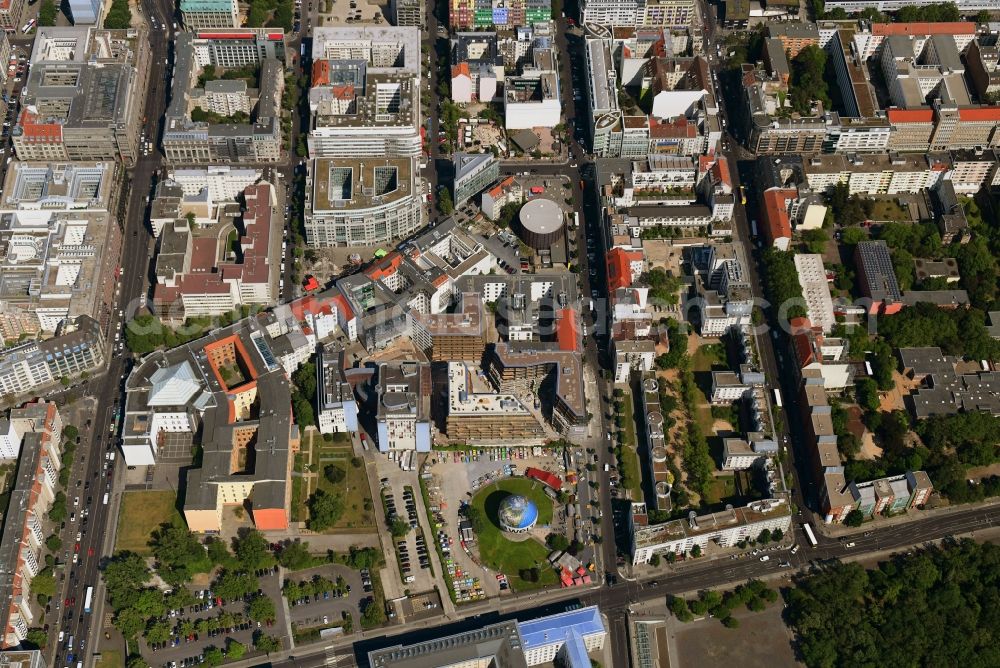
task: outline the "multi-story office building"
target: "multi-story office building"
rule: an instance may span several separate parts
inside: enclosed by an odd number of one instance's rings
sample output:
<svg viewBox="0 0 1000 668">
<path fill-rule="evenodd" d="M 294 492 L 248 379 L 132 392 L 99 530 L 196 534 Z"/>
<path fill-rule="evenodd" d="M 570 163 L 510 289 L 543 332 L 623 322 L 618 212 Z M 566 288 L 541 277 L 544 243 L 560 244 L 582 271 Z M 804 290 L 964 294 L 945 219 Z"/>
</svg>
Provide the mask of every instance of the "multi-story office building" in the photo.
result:
<svg viewBox="0 0 1000 668">
<path fill-rule="evenodd" d="M 70 17 L 74 26 L 89 25 L 94 25 L 99 23 L 103 4 L 101 0 L 69 0 Z"/>
<path fill-rule="evenodd" d="M 150 48 L 144 29 L 106 30 L 95 28 L 45 28 L 37 30 L 31 57 L 32 64 L 25 86 L 22 110 L 11 135 L 18 157 L 26 161 L 121 161 L 130 167 L 138 158 L 150 64 Z"/>
<path fill-rule="evenodd" d="M 320 350 L 316 365 L 317 374 L 316 411 L 320 432 L 325 434 L 340 432 L 358 432 L 358 405 L 351 386 L 346 380 L 344 374 L 344 348 L 338 343 L 333 342 L 323 346 Z"/>
<path fill-rule="evenodd" d="M 166 114 L 162 144 L 167 160 L 181 164 L 248 163 L 276 162 L 281 159 L 282 134 L 280 120 L 284 75 L 282 65 L 284 54 L 283 33 L 252 29 L 244 33 L 227 33 L 207 31 L 178 34 L 175 46 L 174 76 L 171 88 L 174 92 Z M 191 98 L 198 75 L 209 65 L 221 69 L 256 66 L 260 68 L 260 89 L 256 113 L 250 123 L 210 123 L 192 120 L 191 111 L 196 104 Z M 227 82 L 222 88 L 232 93 Z"/>
<path fill-rule="evenodd" d="M 106 279 L 114 273 L 122 240 L 121 230 L 110 218 L 117 197 L 116 178 L 117 167 L 113 162 L 52 164 L 15 162 L 8 167 L 0 201 L 0 338 L 8 340 L 39 334 L 52 335 L 63 321 L 85 314 L 107 325 L 114 297 L 115 281 Z"/>
<path fill-rule="evenodd" d="M 519 397 L 511 393 L 497 392 L 479 375 L 479 369 L 462 362 L 449 362 L 448 367 L 447 413 L 445 430 L 449 439 L 458 440 L 477 445 L 489 445 L 522 441 L 540 442 L 545 436 L 545 432 L 535 415 L 524 405 Z"/>
<path fill-rule="evenodd" d="M 471 200 L 484 190 L 495 183 L 499 177 L 499 161 L 491 154 L 474 154 L 456 153 L 453 157 L 455 170 L 453 194 L 454 204 L 456 208 Z"/>
<path fill-rule="evenodd" d="M 432 387 L 430 364 L 407 362 L 381 363 L 377 370 L 376 385 L 373 389 L 377 400 L 377 414 L 376 418 L 379 450 L 385 452 L 396 450 L 414 450 L 418 452 L 429 452 L 432 444 L 430 407 Z"/>
<path fill-rule="evenodd" d="M 8 77 L 8 68 L 4 65 L 9 62 L 12 50 L 10 42 L 7 33 L 3 31 L 0 31 L 0 84 L 6 84 Z"/>
<path fill-rule="evenodd" d="M 369 159 L 357 158 L 320 158 L 309 162 L 306 183 L 305 224 L 308 245 L 318 247 L 365 245 L 384 243 L 407 236 L 425 224 L 421 187 L 414 158 L 376 158 Z"/>
<path fill-rule="evenodd" d="M 155 269 L 157 283 L 153 293 L 152 305 L 161 317 L 173 320 L 230 313 L 244 305 L 272 305 L 278 296 L 280 272 L 276 261 L 282 241 L 282 209 L 279 190 L 264 181 L 247 187 L 243 193 L 243 210 L 241 216 L 239 204 L 232 202 L 233 211 L 223 213 L 217 221 L 204 225 L 181 218 L 164 227 L 161 234 Z M 239 252 L 232 260 L 219 261 L 230 256 L 233 234 L 237 235 Z"/>
<path fill-rule="evenodd" d="M 314 28 L 312 87 L 309 94 L 312 126 L 308 140 L 310 156 L 319 158 L 418 157 L 422 148 L 420 132 L 420 31 L 414 27 L 361 27 L 327 28 Z"/>
<path fill-rule="evenodd" d="M 0 394 L 19 395 L 60 380 L 64 377 L 71 378 L 81 373 L 92 371 L 104 364 L 104 340 L 102 330 L 98 322 L 88 316 L 80 316 L 73 321 L 64 321 L 54 337 L 40 342 L 33 341 L 0 350 Z"/>
<path fill-rule="evenodd" d="M 193 31 L 208 29 L 231 28 L 239 27 L 239 17 L 237 0 L 180 0 L 179 7 L 184 28 Z"/>
<path fill-rule="evenodd" d="M 42 556 L 47 535 L 46 515 L 54 500 L 59 487 L 59 471 L 62 466 L 60 446 L 62 420 L 55 403 L 37 402 L 11 412 L 10 421 L 18 420 L 22 428 L 20 454 L 5 516 L 0 544 L 0 598 L 4 630 L 1 643 L 4 648 L 16 648 L 26 639 L 29 628 L 37 624 L 44 611 L 36 608 L 31 591 L 31 581 L 45 566 Z"/>
</svg>

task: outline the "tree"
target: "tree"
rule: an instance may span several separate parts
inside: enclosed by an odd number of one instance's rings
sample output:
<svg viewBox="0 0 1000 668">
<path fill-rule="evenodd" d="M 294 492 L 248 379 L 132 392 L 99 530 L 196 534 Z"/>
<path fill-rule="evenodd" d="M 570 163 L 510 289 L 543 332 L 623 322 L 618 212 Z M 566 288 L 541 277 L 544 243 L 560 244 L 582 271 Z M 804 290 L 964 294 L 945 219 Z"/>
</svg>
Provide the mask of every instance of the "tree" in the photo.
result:
<svg viewBox="0 0 1000 668">
<path fill-rule="evenodd" d="M 223 652 L 219 647 L 212 646 L 205 649 L 203 663 L 209 666 L 220 666 L 225 660 L 225 656 Z"/>
<path fill-rule="evenodd" d="M 687 601 L 683 598 L 676 596 L 671 596 L 669 603 L 669 610 L 682 622 L 689 622 L 693 620 L 693 616 L 688 607 Z"/>
<path fill-rule="evenodd" d="M 649 562 L 651 566 L 655 567 L 659 567 L 661 563 L 661 558 L 659 554 L 653 554 L 651 557 Z"/>
<path fill-rule="evenodd" d="M 70 441 L 74 441 L 79 436 L 79 432 L 78 428 L 73 425 L 66 425 L 62 431 L 62 435 L 64 439 Z"/>
<path fill-rule="evenodd" d="M 877 385 L 871 378 L 860 378 L 856 384 L 856 395 L 858 403 L 862 408 L 869 412 L 874 412 L 878 410 L 880 406 L 880 400 Z"/>
<path fill-rule="evenodd" d="M 285 568 L 293 571 L 303 569 L 308 567 L 313 563 L 313 558 L 309 551 L 309 544 L 296 540 L 285 545 L 279 554 L 278 559 L 279 563 Z"/>
<path fill-rule="evenodd" d="M 160 619 L 152 622 L 147 628 L 144 636 L 146 641 L 151 644 L 165 642 L 170 639 L 172 629 L 171 625 L 168 621 Z"/>
<path fill-rule="evenodd" d="M 772 531 L 771 537 L 774 542 L 780 542 L 783 537 L 783 532 L 779 527 Z"/>
<path fill-rule="evenodd" d="M 222 573 L 215 583 L 213 588 L 216 594 L 225 600 L 237 600 L 255 591 L 258 587 L 257 580 L 250 574 L 243 572 L 227 570 Z"/>
<path fill-rule="evenodd" d="M 60 549 L 62 545 L 62 541 L 57 535 L 53 534 L 46 539 L 46 547 L 50 552 L 55 553 Z"/>
<path fill-rule="evenodd" d="M 133 655 L 129 657 L 127 664 L 126 663 L 127 668 L 150 668 L 149 664 L 139 655 Z"/>
<path fill-rule="evenodd" d="M 264 652 L 268 657 L 271 652 L 277 651 L 282 647 L 280 642 L 276 637 L 264 635 L 258 633 L 254 639 L 254 645 L 257 650 Z"/>
<path fill-rule="evenodd" d="M 306 526 L 312 531 L 322 531 L 335 525 L 344 512 L 344 503 L 340 496 L 327 493 L 325 490 L 319 489 L 310 496 L 307 504 L 309 508 L 309 518 Z"/>
<path fill-rule="evenodd" d="M 49 520 L 56 524 L 66 519 L 67 515 L 66 502 L 66 495 L 61 491 L 56 493 L 52 504 L 49 509 L 48 516 Z"/>
<path fill-rule="evenodd" d="M 721 623 L 727 628 L 739 628 L 739 623 L 738 619 L 730 615 L 727 615 L 721 619 Z"/>
<path fill-rule="evenodd" d="M 130 27 L 132 18 L 131 11 L 129 7 L 128 0 L 112 0 L 111 6 L 105 18 L 104 27 L 108 29 L 126 29 Z"/>
<path fill-rule="evenodd" d="M 233 661 L 241 659 L 245 654 L 247 649 L 245 645 L 231 638 L 227 639 L 226 658 Z"/>
<path fill-rule="evenodd" d="M 48 638 L 48 633 L 44 630 L 40 628 L 32 628 L 28 630 L 25 640 L 25 643 L 37 649 L 43 649 L 46 647 Z"/>
<path fill-rule="evenodd" d="M 411 528 L 408 522 L 402 518 L 396 517 L 391 523 L 390 527 L 391 533 L 394 538 L 401 538 L 407 535 Z"/>
<path fill-rule="evenodd" d="M 141 614 L 135 608 L 127 607 L 118 612 L 114 619 L 114 624 L 126 639 L 131 640 L 141 631 L 144 626 L 144 620 Z"/>
<path fill-rule="evenodd" d="M 272 600 L 266 596 L 261 595 L 252 598 L 248 606 L 248 616 L 251 620 L 263 622 L 275 619 L 275 606 Z"/>
<path fill-rule="evenodd" d="M 332 484 L 338 484 L 344 481 L 346 477 L 346 473 L 344 469 L 333 464 L 331 464 L 324 467 L 324 477 Z"/>
<path fill-rule="evenodd" d="M 164 523 L 154 533 L 150 543 L 157 562 L 157 571 L 164 580 L 175 587 L 189 581 L 195 574 L 209 572 L 212 568 L 212 561 L 196 535 L 181 524 Z"/>
<path fill-rule="evenodd" d="M 852 509 L 847 515 L 844 520 L 845 525 L 851 527 L 856 528 L 861 526 L 864 520 L 864 514 L 858 509 Z"/>
<path fill-rule="evenodd" d="M 550 533 L 546 538 L 546 543 L 550 550 L 555 551 L 566 551 L 570 547 L 570 543 L 567 537 L 561 534 L 555 533 Z"/>
<path fill-rule="evenodd" d="M 804 115 L 811 115 L 812 100 L 819 100 L 827 110 L 832 106 L 825 77 L 826 63 L 826 52 L 821 48 L 815 45 L 810 45 L 800 50 L 790 64 L 791 76 L 791 82 L 789 90 L 789 100 L 794 110 Z"/>
<path fill-rule="evenodd" d="M 866 240 L 868 236 L 864 229 L 857 227 L 849 227 L 842 232 L 841 239 L 842 243 L 849 246 L 856 245 L 862 241 Z"/>
<path fill-rule="evenodd" d="M 118 611 L 135 603 L 138 599 L 140 591 L 151 578 L 151 574 L 143 558 L 134 552 L 125 551 L 115 554 L 109 561 L 104 569 L 104 578 L 109 599 L 114 610 Z"/>
<path fill-rule="evenodd" d="M 763 529 L 759 534 L 756 540 L 761 544 L 764 545 L 768 544 L 771 540 L 772 536 L 769 529 Z"/>
<path fill-rule="evenodd" d="M 233 550 L 237 559 L 244 568 L 250 571 L 272 567 L 276 561 L 267 541 L 259 531 L 253 530 L 243 530 L 233 541 Z"/>
<path fill-rule="evenodd" d="M 810 229 L 803 232 L 802 239 L 810 253 L 821 254 L 825 252 L 827 242 L 829 241 L 829 236 L 826 230 L 821 227 L 816 229 Z"/>
<path fill-rule="evenodd" d="M 487 520 L 482 510 L 478 507 L 470 504 L 465 511 L 465 517 L 470 523 L 475 533 L 480 534 L 487 527 Z"/>
<path fill-rule="evenodd" d="M 313 400 L 315 396 L 317 379 L 315 363 L 307 362 L 301 365 L 292 375 L 293 382 L 298 390 L 306 399 Z"/>
<path fill-rule="evenodd" d="M 700 546 L 696 544 L 691 549 L 691 557 L 697 558 L 701 556 L 702 550 Z"/>
<path fill-rule="evenodd" d="M 446 188 L 441 188 L 438 193 L 437 205 L 440 212 L 444 215 L 451 215 L 454 211 L 454 205 L 450 191 Z"/>
</svg>

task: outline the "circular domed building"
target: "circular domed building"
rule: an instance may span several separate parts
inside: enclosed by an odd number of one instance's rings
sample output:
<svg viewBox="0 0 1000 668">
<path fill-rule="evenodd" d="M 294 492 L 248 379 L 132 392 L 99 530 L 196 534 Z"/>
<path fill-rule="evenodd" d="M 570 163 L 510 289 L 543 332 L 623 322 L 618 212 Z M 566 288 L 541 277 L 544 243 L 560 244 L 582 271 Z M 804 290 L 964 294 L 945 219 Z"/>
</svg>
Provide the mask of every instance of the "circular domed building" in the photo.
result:
<svg viewBox="0 0 1000 668">
<path fill-rule="evenodd" d="M 511 533 L 521 533 L 529 531 L 535 524 L 538 518 L 538 509 L 532 501 L 523 496 L 512 494 L 503 499 L 498 510 L 498 518 L 502 529 Z"/>
</svg>

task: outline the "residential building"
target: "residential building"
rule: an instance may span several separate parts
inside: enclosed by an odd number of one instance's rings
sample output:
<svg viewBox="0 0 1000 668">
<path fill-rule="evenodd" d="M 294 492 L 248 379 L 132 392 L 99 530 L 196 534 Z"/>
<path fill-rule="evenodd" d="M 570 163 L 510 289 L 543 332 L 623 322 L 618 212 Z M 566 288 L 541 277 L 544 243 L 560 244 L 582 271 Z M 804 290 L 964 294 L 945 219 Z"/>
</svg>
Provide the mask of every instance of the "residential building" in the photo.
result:
<svg viewBox="0 0 1000 668">
<path fill-rule="evenodd" d="M 632 537 L 632 561 L 634 565 L 648 563 L 654 554 L 661 555 L 669 553 L 680 554 L 688 553 L 696 545 L 704 552 L 711 540 L 721 547 L 730 547 L 742 540 L 755 538 L 765 529 L 772 532 L 777 529 L 787 533 L 791 526 L 791 510 L 788 502 L 783 496 L 752 502 L 746 506 L 698 516 L 693 515 L 685 520 L 674 520 L 660 524 L 650 524 L 646 503 L 632 503 L 629 518 Z"/>
<path fill-rule="evenodd" d="M 206 226 L 180 217 L 164 227 L 161 233 L 155 268 L 156 278 L 152 302 L 153 309 L 164 318 L 178 320 L 194 317 L 223 315 L 248 305 L 270 306 L 278 299 L 280 271 L 277 261 L 282 243 L 283 209 L 278 189 L 265 181 L 247 187 L 242 194 L 242 207 L 234 202 L 228 215 L 224 214 Z"/>
<path fill-rule="evenodd" d="M 779 451 L 778 444 L 775 440 L 766 438 L 758 432 L 753 432 L 747 435 L 748 439 L 732 437 L 723 439 L 722 470 L 745 470 L 758 465 L 772 457 L 777 456 Z"/>
<path fill-rule="evenodd" d="M 359 428 L 358 421 L 358 406 L 352 387 L 346 380 L 344 373 L 344 355 L 343 346 L 334 342 L 321 346 L 316 365 L 317 373 L 316 414 L 320 432 L 326 434 L 341 432 L 357 432 Z"/>
<path fill-rule="evenodd" d="M 474 102 L 490 102 L 496 97 L 498 81 L 503 82 L 505 69 L 502 57 L 498 49 L 497 34 L 492 32 L 459 32 L 451 41 L 451 74 L 452 78 L 451 95 L 454 102 L 466 104 Z"/>
<path fill-rule="evenodd" d="M 22 109 L 11 135 L 18 158 L 25 161 L 121 161 L 127 166 L 133 166 L 138 157 L 150 67 L 150 49 L 144 28 L 124 30 L 105 30 L 94 27 L 42 27 L 35 34 L 28 77 L 23 89 Z"/>
<path fill-rule="evenodd" d="M 905 154 L 893 152 L 886 154 L 865 154 L 812 156 L 803 161 L 806 182 L 811 190 L 818 192 L 830 190 L 837 184 L 847 184 L 850 194 L 877 195 L 916 194 L 935 186 L 952 165 L 949 157 L 936 154 Z"/>
<path fill-rule="evenodd" d="M 62 465 L 60 444 L 61 440 L 62 420 L 55 403 L 40 401 L 20 409 L 23 432 L 16 472 L 11 471 L 9 483 L 9 499 L 4 517 L 0 554 L 0 599 L 3 603 L 4 632 L 2 642 L 3 648 L 16 648 L 26 640 L 29 628 L 37 626 L 44 613 L 35 603 L 31 591 L 31 582 L 46 565 L 42 557 L 45 548 L 47 516 L 59 487 L 59 471 Z M 28 665 L 43 665 L 41 661 Z"/>
<path fill-rule="evenodd" d="M 824 337 L 821 329 L 805 318 L 792 318 L 790 323 L 793 355 L 799 378 L 819 379 L 825 391 L 832 392 L 840 392 L 854 383 L 854 366 L 846 360 L 847 343 L 844 339 Z"/>
<path fill-rule="evenodd" d="M 827 273 L 823 265 L 822 255 L 816 254 L 797 254 L 793 257 L 803 295 L 806 302 L 806 310 L 809 321 L 819 327 L 823 333 L 830 333 L 836 321 Z"/>
<path fill-rule="evenodd" d="M 203 30 L 196 33 L 179 33 L 176 40 L 171 102 L 166 113 L 162 144 L 167 160 L 181 164 L 258 163 L 276 162 L 282 157 L 282 134 L 280 122 L 283 88 L 284 35 L 280 32 L 268 32 L 263 29 L 251 29 L 238 33 Z M 202 98 L 224 98 L 226 107 L 237 103 L 239 83 L 227 82 L 218 84 L 210 82 L 212 92 L 204 91 L 195 98 L 195 84 L 208 66 L 222 70 L 258 66 L 260 86 L 256 112 L 249 123 L 214 123 L 193 120 L 191 113 Z"/>
<path fill-rule="evenodd" d="M 24 6 L 24 0 L 3 0 L 0 4 L 0 27 L 5 33 L 16 34 L 22 27 L 22 17 Z"/>
<path fill-rule="evenodd" d="M 454 30 L 471 30 L 493 26 L 511 28 L 522 26 L 530 26 L 538 23 L 550 21 L 552 17 L 551 0 L 514 0 L 507 2 L 500 0 L 449 0 L 449 25 Z"/>
<path fill-rule="evenodd" d="M 843 522 L 851 511 L 856 510 L 860 511 L 865 519 L 870 519 L 876 515 L 892 515 L 923 505 L 928 501 L 933 489 L 930 479 L 924 471 L 909 471 L 905 474 L 863 482 L 845 482 L 843 472 L 834 472 L 826 477 L 825 486 L 820 496 L 824 503 L 821 508 L 827 522 Z"/>
<path fill-rule="evenodd" d="M 305 221 L 307 243 L 314 247 L 369 245 L 385 243 L 408 236 L 425 225 L 426 221 L 422 198 L 422 183 L 414 159 L 408 157 L 384 158 L 318 158 L 307 163 Z"/>
<path fill-rule="evenodd" d="M 638 280 L 645 270 L 645 253 L 641 250 L 629 251 L 620 247 L 616 247 L 607 252 L 606 259 L 608 289 L 612 293 L 618 289 L 631 287 Z"/>
<path fill-rule="evenodd" d="M 491 153 L 477 154 L 456 153 L 453 157 L 454 169 L 453 202 L 457 209 L 477 196 L 483 191 L 495 183 L 499 178 L 499 162 Z"/>
<path fill-rule="evenodd" d="M 74 26 L 89 25 L 94 25 L 98 24 L 101 17 L 103 1 L 99 0 L 69 0 L 69 17 L 72 21 Z"/>
<path fill-rule="evenodd" d="M 237 113 L 242 113 L 249 116 L 251 109 L 254 105 L 246 81 L 241 80 L 213 80 L 206 82 L 203 89 L 195 89 L 192 94 L 192 103 L 197 108 L 222 116 L 231 116 Z"/>
<path fill-rule="evenodd" d="M 381 363 L 378 367 L 376 384 L 373 388 L 373 398 L 377 403 L 377 446 L 381 452 L 414 450 L 418 452 L 429 452 L 432 444 L 431 427 L 431 371 L 429 363 L 405 362 Z"/>
<path fill-rule="evenodd" d="M 16 161 L 8 166 L 0 199 L 0 337 L 5 340 L 18 340 L 25 336 L 51 336 L 62 322 L 87 314 L 106 326 L 110 321 L 116 281 L 106 279 L 115 272 L 122 241 L 122 230 L 110 219 L 118 194 L 118 170 L 113 162 L 44 164 Z"/>
<path fill-rule="evenodd" d="M 694 310 L 693 314 L 703 336 L 720 336 L 732 327 L 740 327 L 749 323 L 753 300 L 748 277 L 742 263 L 737 256 L 733 244 L 717 244 L 706 247 L 694 247 L 689 254 L 696 269 L 694 288 L 694 298 L 685 306 Z"/>
<path fill-rule="evenodd" d="M 0 350 L 0 395 L 19 395 L 36 391 L 41 388 L 59 381 L 64 377 L 71 378 L 85 372 L 89 373 L 102 366 L 105 360 L 104 335 L 99 323 L 89 316 L 81 315 L 71 321 L 66 319 L 57 329 L 54 337 L 41 341 L 30 341 Z"/>
<path fill-rule="evenodd" d="M 422 0 L 393 0 L 390 2 L 391 12 L 394 18 L 394 25 L 401 27 L 412 27 L 423 28 L 424 22 L 424 4 Z"/>
<path fill-rule="evenodd" d="M 427 314 L 411 311 L 411 338 L 418 347 L 426 351 L 430 350 L 429 356 L 432 362 L 452 361 L 482 362 L 486 344 L 486 324 L 483 317 L 483 303 L 479 293 L 461 293 L 459 303 L 455 312 Z"/>
<path fill-rule="evenodd" d="M 773 22 L 767 24 L 767 31 L 770 38 L 777 39 L 781 44 L 781 49 L 790 59 L 794 59 L 805 46 L 819 45 L 819 31 L 816 23 L 794 22 Z"/>
<path fill-rule="evenodd" d="M 8 68 L 2 65 L 9 62 L 12 50 L 8 35 L 5 31 L 0 30 L 0 84 L 6 84 L 9 77 L 8 72 Z"/>
<path fill-rule="evenodd" d="M 671 495 L 672 487 L 675 481 L 670 466 L 666 444 L 665 421 L 662 411 L 659 381 L 650 372 L 641 379 L 641 404 L 634 401 L 634 406 L 641 407 L 643 430 L 641 434 L 645 440 L 648 459 L 647 463 L 651 478 L 650 482 L 653 490 L 655 509 L 666 512 L 672 509 Z"/>
<path fill-rule="evenodd" d="M 313 29 L 312 82 L 309 96 L 313 122 L 308 139 L 310 157 L 318 158 L 418 157 L 422 148 L 420 130 L 420 31 L 415 27 L 365 27 L 323 27 Z"/>
<path fill-rule="evenodd" d="M 180 0 L 179 7 L 184 28 L 190 31 L 195 31 L 208 29 L 239 28 L 239 13 L 237 0 Z"/>
<path fill-rule="evenodd" d="M 653 370 L 655 357 L 655 341 L 647 340 L 612 340 L 615 367 L 614 384 L 627 384 L 633 372 L 647 372 Z"/>
<path fill-rule="evenodd" d="M 855 247 L 855 264 L 860 288 L 863 296 L 871 300 L 869 308 L 870 313 L 890 314 L 898 312 L 902 307 L 902 295 L 896 278 L 887 244 L 883 241 L 862 241 Z"/>
</svg>

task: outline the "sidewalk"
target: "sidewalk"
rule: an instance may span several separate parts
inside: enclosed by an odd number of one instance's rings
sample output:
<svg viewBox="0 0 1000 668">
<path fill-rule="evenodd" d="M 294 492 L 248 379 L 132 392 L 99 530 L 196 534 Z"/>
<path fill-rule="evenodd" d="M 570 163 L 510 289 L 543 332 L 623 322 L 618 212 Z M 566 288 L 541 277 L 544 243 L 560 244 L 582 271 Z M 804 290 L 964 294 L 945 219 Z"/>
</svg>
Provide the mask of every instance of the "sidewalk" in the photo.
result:
<svg viewBox="0 0 1000 668">
<path fill-rule="evenodd" d="M 856 528 L 840 524 L 828 524 L 817 522 L 813 528 L 820 534 L 828 538 L 838 538 L 860 534 L 864 532 L 886 528 L 909 522 L 926 519 L 968 510 L 974 505 L 978 507 L 988 507 L 1000 504 L 1000 497 L 993 497 L 974 504 L 961 504 L 930 509 L 909 511 L 887 518 L 880 517 L 874 520 L 868 521 Z"/>
<path fill-rule="evenodd" d="M 444 567 L 439 558 L 439 551 L 431 547 L 437 543 L 437 537 L 429 523 L 427 510 L 424 505 L 423 496 L 418 486 L 413 495 L 417 511 L 418 522 L 428 545 L 428 553 L 434 572 L 444 616 L 449 619 L 455 619 L 456 608 L 451 598 L 444 575 Z M 418 472 L 423 471 L 423 465 L 417 467 Z M 424 455 L 425 462 L 427 457 Z"/>
</svg>

